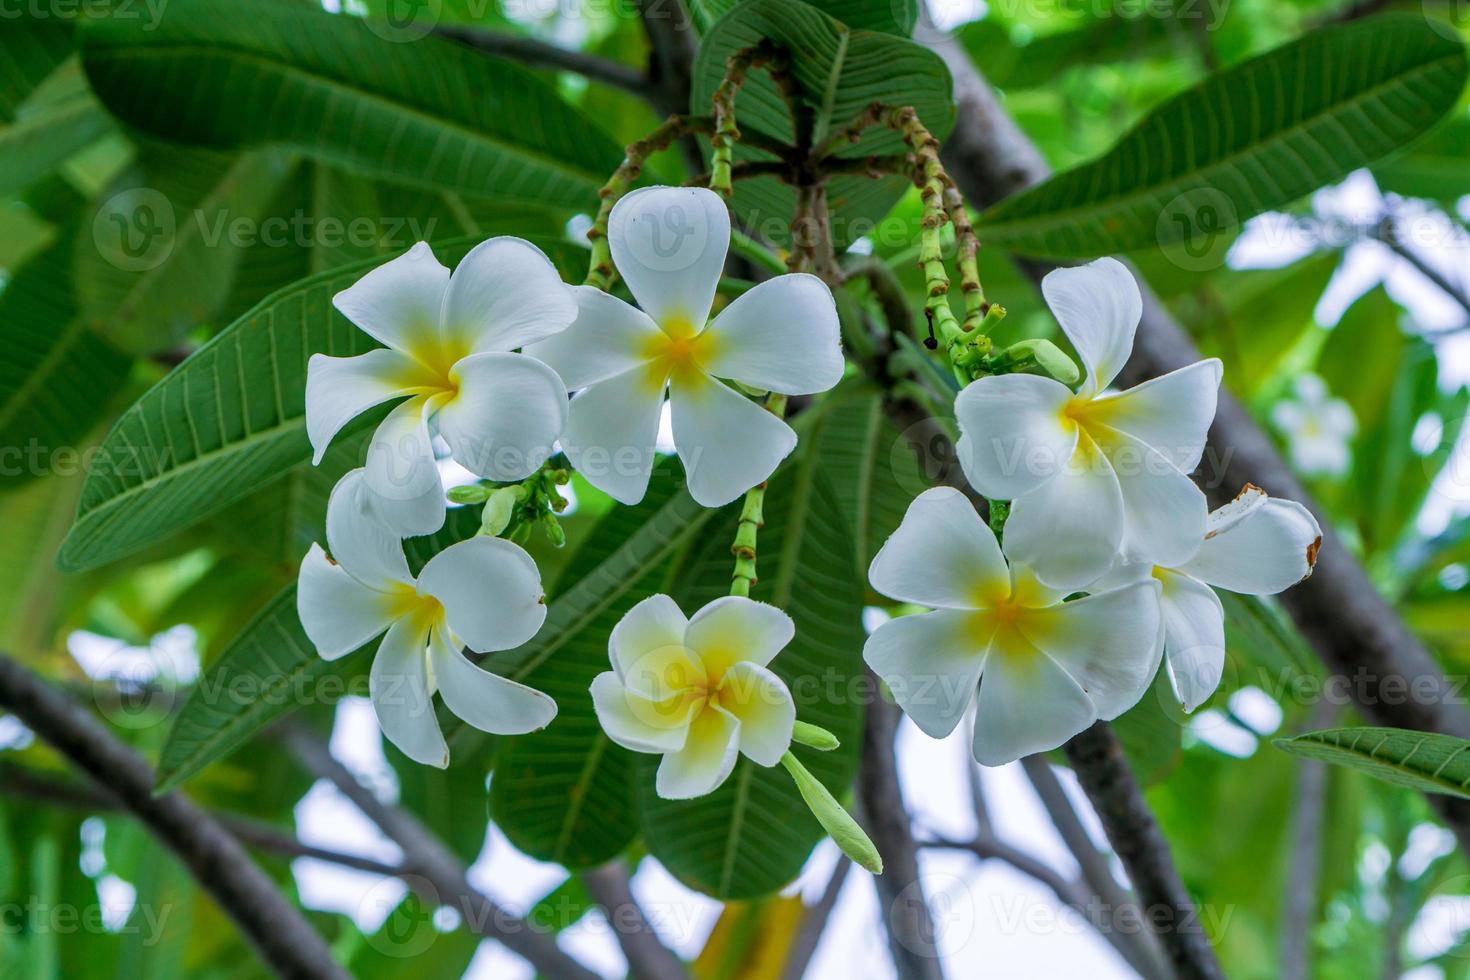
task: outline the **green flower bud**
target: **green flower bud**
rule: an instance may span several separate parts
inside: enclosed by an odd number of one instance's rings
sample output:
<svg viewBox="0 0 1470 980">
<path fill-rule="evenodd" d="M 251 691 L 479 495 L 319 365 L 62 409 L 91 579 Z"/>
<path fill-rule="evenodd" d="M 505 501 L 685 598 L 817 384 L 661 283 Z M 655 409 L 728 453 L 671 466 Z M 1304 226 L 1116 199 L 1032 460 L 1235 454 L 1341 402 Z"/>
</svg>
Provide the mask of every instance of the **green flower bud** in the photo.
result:
<svg viewBox="0 0 1470 980">
<path fill-rule="evenodd" d="M 480 534 L 493 537 L 500 535 L 509 524 L 517 504 L 517 487 L 502 487 L 490 493 L 483 510 Z"/>
<path fill-rule="evenodd" d="M 492 492 L 490 488 L 478 483 L 474 483 L 450 488 L 447 492 L 448 501 L 458 504 L 474 504 L 481 503 L 487 500 Z"/>
<path fill-rule="evenodd" d="M 549 514 L 543 517 L 542 522 L 548 538 L 554 547 L 559 548 L 564 547 L 566 542 L 566 533 L 554 516 Z"/>
<path fill-rule="evenodd" d="M 1046 373 L 1060 382 L 1069 386 L 1074 384 L 1080 379 L 1080 373 L 1074 361 L 1049 340 L 1041 339 L 1033 339 L 1020 342 L 1009 347 L 1006 352 L 1018 364 L 1033 362 Z"/>
<path fill-rule="evenodd" d="M 831 751 L 841 746 L 835 734 L 819 726 L 799 721 L 795 721 L 793 731 L 793 742 L 822 751 Z"/>
<path fill-rule="evenodd" d="M 824 785 L 807 771 L 789 750 L 780 761 L 791 775 L 804 801 L 824 829 L 838 846 L 860 866 L 874 874 L 881 874 L 883 869 L 882 860 L 874 845 L 852 817 L 831 794 Z"/>
</svg>

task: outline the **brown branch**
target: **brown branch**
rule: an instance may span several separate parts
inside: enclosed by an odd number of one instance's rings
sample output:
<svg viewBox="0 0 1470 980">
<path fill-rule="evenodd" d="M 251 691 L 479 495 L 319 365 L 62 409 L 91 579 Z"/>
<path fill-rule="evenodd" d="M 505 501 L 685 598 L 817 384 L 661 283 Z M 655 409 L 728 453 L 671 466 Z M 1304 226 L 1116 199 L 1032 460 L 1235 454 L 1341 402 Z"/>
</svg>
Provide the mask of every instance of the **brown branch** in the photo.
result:
<svg viewBox="0 0 1470 980">
<path fill-rule="evenodd" d="M 1431 655 L 1390 606 L 1264 432 L 1234 397 L 1222 390 L 1205 458 L 1219 470 L 1203 486 L 1215 503 L 1226 502 L 1246 483 L 1258 484 L 1272 494 L 1298 500 L 1316 512 L 1324 529 L 1314 576 L 1281 595 L 1282 604 L 1330 672 L 1345 679 L 1352 698 L 1372 724 L 1470 737 L 1470 715 Z M 1001 106 L 986 81 L 957 41 L 926 29 L 917 35 L 944 58 L 954 79 L 958 111 L 956 125 L 943 151 L 949 172 L 970 201 L 985 207 L 1046 178 L 1050 171 L 1038 151 Z M 1142 280 L 1144 310 L 1127 376 L 1132 381 L 1169 372 L 1201 359 L 1196 346 Z M 1463 850 L 1470 854 L 1470 801 L 1431 794 L 1430 801 L 1457 836 Z M 1037 280 L 1052 268 L 1045 263 L 1021 262 L 1027 275 Z"/>
<path fill-rule="evenodd" d="M 620 948 L 628 962 L 630 974 L 635 980 L 686 980 L 689 974 L 682 960 L 663 943 L 633 894 L 627 869 L 619 860 L 583 873 L 582 879 L 593 899 L 603 908 Z"/>
<path fill-rule="evenodd" d="M 1197 909 L 1175 870 L 1169 846 L 1142 794 L 1118 740 L 1108 724 L 1100 721 L 1068 742 L 1063 748 L 1129 875 L 1141 904 L 1180 980 L 1223 980 L 1224 976 L 1197 914 Z"/>
<path fill-rule="evenodd" d="M 504 909 L 469 883 L 465 866 L 409 812 L 382 802 L 333 757 L 325 743 L 311 731 L 289 724 L 282 732 L 282 738 L 304 768 L 313 775 L 330 782 L 402 849 L 407 883 L 430 902 L 454 905 L 467 927 L 483 937 L 495 940 L 534 966 L 539 973 L 553 980 L 598 980 L 598 976 L 562 951 L 551 935 Z"/>
<path fill-rule="evenodd" d="M 656 86 L 647 75 L 619 62 L 551 44 L 532 38 L 455 25 L 437 27 L 433 33 L 442 38 L 489 55 L 509 59 L 534 67 L 568 71 L 630 92 L 650 101 L 656 95 Z"/>
<path fill-rule="evenodd" d="M 937 937 L 919 873 L 917 850 L 898 778 L 895 744 L 899 714 L 897 707 L 875 697 L 868 707 L 858 787 L 861 823 L 882 856 L 884 873 L 874 879 L 881 903 L 880 917 L 887 928 L 890 954 L 899 975 L 907 980 L 944 980 Z"/>
<path fill-rule="evenodd" d="M 139 754 L 116 738 L 86 710 L 7 656 L 0 654 L 0 704 L 114 797 L 174 853 L 240 929 L 262 959 L 283 977 L 346 978 L 350 975 L 334 961 L 324 941 L 221 823 L 178 792 L 154 796 L 155 772 Z"/>
</svg>

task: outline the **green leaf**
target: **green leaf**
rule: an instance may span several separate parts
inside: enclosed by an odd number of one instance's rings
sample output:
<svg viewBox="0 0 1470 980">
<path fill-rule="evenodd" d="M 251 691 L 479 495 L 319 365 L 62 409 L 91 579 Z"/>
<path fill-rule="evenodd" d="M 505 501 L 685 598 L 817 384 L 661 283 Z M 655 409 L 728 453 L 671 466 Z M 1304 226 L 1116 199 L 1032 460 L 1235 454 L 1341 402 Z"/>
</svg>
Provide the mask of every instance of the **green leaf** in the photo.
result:
<svg viewBox="0 0 1470 980">
<path fill-rule="evenodd" d="M 1290 753 L 1359 770 L 1387 782 L 1421 791 L 1470 798 L 1470 740 L 1445 735 L 1391 728 L 1362 727 L 1333 729 L 1310 732 L 1291 738 L 1274 740 L 1275 746 Z"/>
<path fill-rule="evenodd" d="M 113 122 L 88 89 L 85 80 L 74 64 L 47 80 L 21 107 L 12 125 L 0 127 L 0 195 L 11 194 L 52 173 L 68 159 L 113 129 Z"/>
<path fill-rule="evenodd" d="M 371 176 L 516 201 L 535 201 L 587 209 L 596 205 L 596 191 L 622 158 L 619 146 L 537 77 L 517 66 L 432 37 L 395 45 L 358 19 L 328 14 L 303 5 L 266 2 L 252 4 L 248 18 L 233 6 L 208 0 L 175 0 L 157 25 L 113 19 L 89 23 L 82 33 L 83 62 L 97 92 L 114 114 L 144 131 L 171 140 L 222 149 L 281 144 Z"/>
<path fill-rule="evenodd" d="M 46 473 L 81 464 L 78 445 L 101 419 L 112 397 L 119 392 L 128 375 L 131 360 L 91 331 L 78 311 L 72 283 L 73 231 L 67 230 L 57 242 L 25 264 L 0 291 L 0 338 L 7 355 L 0 359 L 0 488 L 9 488 Z"/>
<path fill-rule="evenodd" d="M 296 609 L 295 585 L 287 587 L 259 613 L 197 683 L 177 715 L 159 756 L 156 793 L 167 792 L 215 761 L 241 747 L 264 726 L 302 705 L 338 698 L 347 692 L 347 680 L 367 668 L 376 640 L 345 658 L 330 662 L 321 658 L 301 627 Z"/>
<path fill-rule="evenodd" d="M 17 21 L 7 21 L 4 32 L 0 32 L 0 120 L 13 121 L 18 109 L 36 87 L 64 61 L 73 49 L 73 24 L 60 18 L 27 18 Z"/>
<path fill-rule="evenodd" d="M 937 54 L 907 39 L 872 31 L 852 29 L 816 7 L 794 0 L 747 0 L 711 26 L 704 37 L 694 69 L 691 113 L 709 114 L 713 95 L 723 78 L 728 57 L 768 37 L 791 55 L 793 76 L 812 117 L 814 142 L 848 123 L 872 102 L 914 106 L 929 129 L 941 139 L 950 132 L 954 115 L 949 72 Z M 876 225 L 911 184 L 905 178 L 834 177 L 827 185 L 833 237 L 839 248 L 874 231 Z M 776 243 L 787 243 L 796 190 L 770 176 L 737 182 L 732 207 L 759 236 Z M 790 143 L 796 138 L 788 107 L 765 71 L 753 71 L 736 99 L 738 127 Z M 843 148 L 838 156 L 855 158 L 903 152 L 903 142 L 897 134 L 885 129 L 872 129 L 856 143 Z M 771 159 L 769 155 L 736 145 L 737 159 Z"/>
<path fill-rule="evenodd" d="M 1470 157 L 1470 120 L 1461 116 L 1438 127 L 1411 147 L 1374 167 L 1374 177 L 1382 191 L 1412 197 L 1425 198 L 1452 204 L 1465 195 L 1465 160 Z"/>
<path fill-rule="evenodd" d="M 808 0 L 811 6 L 821 10 L 850 28 L 888 33 L 904 37 L 910 36 L 917 22 L 919 11 L 918 0 Z M 697 29 L 703 32 L 738 5 L 739 0 L 691 0 L 690 13 Z"/>
<path fill-rule="evenodd" d="M 1062 173 L 982 214 L 982 240 L 1022 254 L 1055 258 L 1082 258 L 1158 245 L 1196 249 L 1262 211 L 1282 206 L 1400 148 L 1424 133 L 1456 104 L 1467 77 L 1464 46 L 1434 29 L 1420 16 L 1386 15 L 1313 31 L 1301 39 L 1215 75 L 1157 108 L 1100 159 Z"/>
<path fill-rule="evenodd" d="M 123 414 L 105 439 L 84 488 L 77 518 L 57 560 L 65 571 L 80 571 L 120 558 L 187 527 L 277 479 L 286 470 L 311 458 L 304 417 L 305 367 L 312 352 L 349 356 L 370 350 L 376 344 L 332 309 L 330 298 L 379 263 L 375 260 L 312 278 L 274 294 L 199 349 Z M 562 241 L 536 242 L 565 271 L 584 262 L 584 252 Z M 475 243 L 461 240 L 441 245 L 440 258 L 453 264 Z"/>
<path fill-rule="evenodd" d="M 632 754 L 608 740 L 596 718 L 589 692 L 594 676 L 609 669 L 607 637 L 626 611 L 650 594 L 667 590 L 669 563 L 699 529 L 708 525 L 716 512 L 700 508 L 665 470 L 656 474 L 644 501 L 635 508 L 615 508 L 598 523 L 562 577 L 572 584 L 552 597 L 548 619 L 535 640 L 511 654 L 509 675 L 556 698 L 558 715 L 546 730 L 512 740 L 499 757 L 491 784 L 491 814 L 514 845 L 534 857 L 577 869 L 601 864 L 624 850 L 636 835 L 634 768 Z"/>
<path fill-rule="evenodd" d="M 828 729 L 842 744 L 832 752 L 802 751 L 801 761 L 839 800 L 846 797 L 860 751 L 863 709 L 856 679 L 862 677 L 862 584 L 853 574 L 852 538 L 817 454 L 810 453 L 771 482 L 760 539 L 759 582 L 751 597 L 782 607 L 796 621 L 795 639 L 768 665 L 793 690 L 799 718 Z M 714 793 L 692 800 L 672 801 L 657 797 L 653 786 L 654 758 L 646 756 L 641 767 L 642 828 L 650 853 L 686 884 L 721 900 L 748 898 L 773 892 L 797 875 L 823 833 L 788 773 L 779 767 L 766 769 L 742 757 L 727 781 Z M 729 592 L 731 565 L 728 542 L 733 538 L 737 514 L 731 513 L 700 540 L 699 547 L 677 568 L 675 597 L 688 613 Z"/>
</svg>

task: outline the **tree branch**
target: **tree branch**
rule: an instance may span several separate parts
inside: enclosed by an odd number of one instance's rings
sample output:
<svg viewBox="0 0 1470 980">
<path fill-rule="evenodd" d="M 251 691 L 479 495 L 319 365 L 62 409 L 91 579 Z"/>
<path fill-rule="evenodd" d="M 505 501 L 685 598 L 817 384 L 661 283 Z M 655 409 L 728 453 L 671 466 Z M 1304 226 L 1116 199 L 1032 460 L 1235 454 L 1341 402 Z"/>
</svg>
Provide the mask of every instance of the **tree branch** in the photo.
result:
<svg viewBox="0 0 1470 980">
<path fill-rule="evenodd" d="M 325 743 L 313 733 L 293 724 L 283 728 L 282 738 L 307 771 L 332 783 L 389 837 L 403 852 L 403 869 L 416 891 L 429 891 L 425 898 L 436 903 L 455 904 L 466 926 L 478 934 L 497 941 L 533 965 L 543 975 L 554 980 L 599 980 L 598 976 L 562 951 L 551 936 L 506 910 L 476 889 L 467 878 L 467 871 L 457 858 L 410 813 L 382 802 L 333 757 Z"/>
<path fill-rule="evenodd" d="M 1193 902 L 1177 874 L 1168 845 L 1132 773 L 1120 743 L 1107 723 L 1100 721 L 1065 744 L 1064 750 L 1130 877 L 1141 904 L 1180 980 L 1225 980 Z"/>
<path fill-rule="evenodd" d="M 805 910 L 781 974 L 781 980 L 802 980 L 814 954 L 853 865 L 853 860 L 844 854 L 840 856 L 820 899 Z"/>
<path fill-rule="evenodd" d="M 1282 603 L 1323 662 L 1344 681 L 1349 694 L 1372 724 L 1470 737 L 1470 714 L 1432 657 L 1383 598 L 1347 545 L 1332 529 L 1321 510 L 1241 404 L 1222 389 L 1205 459 L 1219 469 L 1203 486 L 1214 503 L 1224 503 L 1249 482 L 1277 495 L 1300 501 L 1316 513 L 1323 528 L 1323 541 L 1313 577 L 1282 594 Z M 1050 171 L 1036 148 L 1011 119 L 965 51 L 953 39 L 922 27 L 915 35 L 943 57 L 951 72 L 959 108 L 956 125 L 942 153 L 949 171 L 971 203 L 985 207 L 1046 178 Z M 1133 381 L 1173 371 L 1201 359 L 1198 349 L 1141 279 L 1144 309 L 1126 376 Z M 1431 794 L 1430 801 L 1457 836 L 1463 850 L 1470 854 L 1470 801 Z M 1037 281 L 1052 267 L 1045 263 L 1020 261 L 1021 269 Z"/>
<path fill-rule="evenodd" d="M 1327 764 L 1316 760 L 1299 759 L 1290 830 L 1291 847 L 1281 934 L 1281 980 L 1309 980 L 1311 959 L 1311 927 L 1316 920 L 1317 896 L 1321 862 L 1321 838 L 1326 811 Z M 1335 706 L 1323 701 L 1314 708 L 1307 731 L 1330 727 L 1337 713 Z"/>
<path fill-rule="evenodd" d="M 533 38 L 460 26 L 440 26 L 433 32 L 438 36 L 489 55 L 510 59 L 534 67 L 569 71 L 630 92 L 651 101 L 657 93 L 654 84 L 647 76 L 633 68 L 616 61 L 547 43 Z"/>
<path fill-rule="evenodd" d="M 875 697 L 868 707 L 858 788 L 862 825 L 882 856 L 884 873 L 874 878 L 882 907 L 881 917 L 888 931 L 890 953 L 899 975 L 907 980 L 944 980 L 937 939 L 918 868 L 917 847 L 911 833 L 911 825 L 898 779 L 895 744 L 899 713 L 897 707 Z"/>
<path fill-rule="evenodd" d="M 633 895 L 628 871 L 621 861 L 615 861 L 583 873 L 583 881 L 592 897 L 604 910 L 615 937 L 628 962 L 630 974 L 636 980 L 687 980 L 688 972 L 682 960 L 662 942 L 656 930 Z"/>
<path fill-rule="evenodd" d="M 324 941 L 221 824 L 180 793 L 153 795 L 154 772 L 141 756 L 110 733 L 91 714 L 6 655 L 0 654 L 0 704 L 112 795 L 170 849 L 233 920 L 263 960 L 284 977 L 346 978 L 350 975 L 334 961 Z"/>
</svg>

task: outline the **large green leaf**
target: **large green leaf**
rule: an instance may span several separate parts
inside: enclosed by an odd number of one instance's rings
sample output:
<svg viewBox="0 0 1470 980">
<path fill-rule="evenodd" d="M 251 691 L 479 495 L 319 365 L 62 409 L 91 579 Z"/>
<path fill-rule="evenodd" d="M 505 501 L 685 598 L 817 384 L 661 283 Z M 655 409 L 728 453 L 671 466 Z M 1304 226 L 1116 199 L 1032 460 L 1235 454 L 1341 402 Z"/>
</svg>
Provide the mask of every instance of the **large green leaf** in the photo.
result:
<svg viewBox="0 0 1470 980">
<path fill-rule="evenodd" d="M 1470 798 L 1470 740 L 1445 735 L 1391 728 L 1362 727 L 1321 730 L 1274 741 L 1276 746 L 1291 753 L 1359 770 L 1382 780 L 1421 791 Z"/>
<path fill-rule="evenodd" d="M 1406 150 L 1379 164 L 1372 170 L 1380 188 L 1384 191 L 1411 197 L 1427 198 L 1452 204 L 1464 196 L 1467 188 L 1465 162 L 1470 156 L 1470 119 L 1462 115 L 1435 130 Z"/>
<path fill-rule="evenodd" d="M 210 325 L 230 294 L 243 250 L 258 237 L 290 239 L 292 225 L 263 225 L 267 207 L 289 171 L 290 155 L 280 150 L 268 150 L 231 154 L 144 142 L 133 165 L 103 193 L 106 197 L 93 222 L 90 234 L 77 243 L 78 297 L 96 332 L 127 350 L 143 353 L 170 348 L 199 327 Z"/>
<path fill-rule="evenodd" d="M 375 642 L 343 659 L 328 661 L 321 658 L 303 630 L 296 612 L 296 588 L 290 585 L 268 604 L 200 679 L 178 713 L 161 752 L 157 773 L 157 792 L 166 792 L 219 758 L 239 748 L 262 727 L 300 705 L 322 702 L 324 691 L 337 698 L 346 693 L 346 679 L 364 670 Z"/>
<path fill-rule="evenodd" d="M 121 389 L 132 361 L 92 332 L 79 314 L 73 290 L 71 257 L 73 233 L 67 230 L 59 241 L 24 265 L 0 291 L 0 337 L 7 355 L 0 359 L 0 487 L 6 488 L 45 473 L 80 465 L 78 442 L 98 423 L 111 398 Z"/>
<path fill-rule="evenodd" d="M 89 90 L 79 69 L 73 64 L 54 74 L 21 106 L 12 125 L 0 127 L 0 195 L 13 193 L 50 174 L 70 157 L 110 131 L 114 124 Z"/>
<path fill-rule="evenodd" d="M 83 62 L 98 94 L 115 114 L 138 128 L 168 139 L 223 149 L 279 143 L 373 176 L 518 201 L 537 201 L 575 207 L 595 207 L 597 190 L 621 158 L 620 147 L 541 80 L 517 66 L 432 37 L 394 45 L 359 20 L 269 0 L 252 4 L 248 16 L 232 5 L 206 0 L 175 0 L 157 26 L 115 19 L 89 23 L 83 31 Z"/>
<path fill-rule="evenodd" d="M 644 501 L 635 508 L 616 508 L 600 521 L 562 577 L 571 584 L 553 596 L 547 622 L 536 639 L 510 656 L 510 675 L 550 694 L 558 703 L 558 716 L 546 730 L 513 740 L 499 758 L 491 784 L 491 813 L 513 844 L 534 857 L 577 868 L 603 863 L 624 850 L 636 834 L 634 767 L 630 753 L 608 740 L 596 719 L 588 689 L 595 675 L 609 669 L 607 638 L 623 613 L 648 595 L 667 590 L 670 564 L 674 556 L 716 512 L 700 508 L 665 472 L 656 476 Z"/>
<path fill-rule="evenodd" d="M 799 719 L 825 727 L 837 735 L 843 746 L 832 753 L 801 752 L 810 770 L 840 799 L 846 794 L 858 760 L 863 718 L 861 691 L 863 630 L 861 581 L 853 575 L 852 539 L 817 454 L 808 453 L 797 467 L 788 467 L 771 483 L 760 541 L 759 582 L 752 596 L 786 610 L 796 623 L 796 637 L 769 665 L 794 692 Z M 715 792 L 697 799 L 676 801 L 659 798 L 653 788 L 654 761 L 650 756 L 641 767 L 642 827 L 651 854 L 688 885 L 720 899 L 748 898 L 773 892 L 797 875 L 823 832 L 807 810 L 789 774 L 780 768 L 763 768 L 742 757 L 728 780 Z M 734 513 L 703 538 L 676 571 L 675 596 L 687 613 L 728 592 L 731 568 L 728 542 L 734 537 Z"/>
<path fill-rule="evenodd" d="M 889 33 L 905 37 L 911 35 L 918 18 L 919 8 L 918 0 L 807 0 L 810 4 L 851 28 Z M 703 32 L 738 5 L 741 0 L 691 0 L 690 13 L 697 28 Z"/>
<path fill-rule="evenodd" d="M 376 344 L 332 309 L 331 297 L 377 264 L 376 260 L 310 278 L 269 298 L 194 353 L 125 412 L 107 436 L 87 480 L 75 524 L 57 560 L 64 570 L 76 571 L 113 561 L 185 528 L 277 479 L 284 471 L 311 458 L 304 417 L 306 364 L 315 351 L 341 356 L 363 353 Z M 537 242 L 565 272 L 585 261 L 583 251 L 560 241 Z M 475 242 L 463 240 L 441 244 L 440 258 L 454 264 Z"/>
<path fill-rule="evenodd" d="M 15 21 L 9 19 L 0 35 L 0 120 L 13 120 L 19 107 L 31 93 L 71 53 L 73 45 L 73 24 L 57 17 L 43 18 L 30 17 Z"/>
<path fill-rule="evenodd" d="M 1022 254 L 1059 258 L 1080 258 L 1159 245 L 1201 249 L 1257 213 L 1282 206 L 1400 148 L 1424 133 L 1456 104 L 1467 77 L 1464 45 L 1440 33 L 1419 16 L 1386 15 L 1313 31 L 1301 39 L 1215 75 L 1156 109 L 1101 158 L 1057 176 L 992 208 L 981 217 L 982 239 Z"/>
<path fill-rule="evenodd" d="M 930 130 L 942 139 L 953 126 L 951 78 L 941 59 L 927 48 L 891 34 L 853 29 L 813 6 L 794 0 L 747 0 L 711 26 L 703 39 L 694 72 L 691 112 L 709 114 L 713 94 L 723 78 L 729 56 L 768 38 L 789 53 L 803 103 L 811 111 L 814 142 L 850 121 L 873 102 L 914 106 Z M 827 184 L 833 239 L 840 247 L 875 230 L 875 226 L 910 185 L 905 178 L 836 177 Z M 770 176 L 738 182 L 733 208 L 759 235 L 780 244 L 790 239 L 788 225 L 795 203 L 795 190 Z M 788 107 L 766 73 L 752 72 L 736 101 L 739 128 L 791 143 L 796 135 Z M 840 157 L 856 157 L 903 152 L 901 137 L 886 129 L 873 129 L 856 143 L 841 150 Z M 771 159 L 768 155 L 738 145 L 734 154 L 741 159 Z"/>
</svg>

